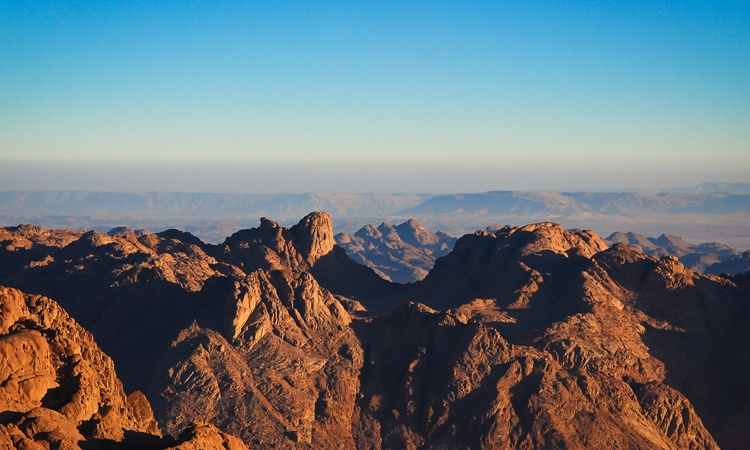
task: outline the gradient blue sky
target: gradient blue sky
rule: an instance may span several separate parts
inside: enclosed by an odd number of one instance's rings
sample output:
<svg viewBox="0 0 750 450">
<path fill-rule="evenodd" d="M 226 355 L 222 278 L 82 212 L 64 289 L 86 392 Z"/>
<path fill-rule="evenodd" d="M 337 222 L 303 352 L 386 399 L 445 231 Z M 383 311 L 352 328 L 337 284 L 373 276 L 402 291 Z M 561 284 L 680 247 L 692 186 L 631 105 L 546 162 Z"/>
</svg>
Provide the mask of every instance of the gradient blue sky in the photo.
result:
<svg viewBox="0 0 750 450">
<path fill-rule="evenodd" d="M 0 1 L 0 160 L 163 160 L 460 161 L 464 162 L 616 160 L 703 161 L 714 158 L 750 169 L 750 2 L 666 1 L 319 2 L 20 1 Z"/>
</svg>

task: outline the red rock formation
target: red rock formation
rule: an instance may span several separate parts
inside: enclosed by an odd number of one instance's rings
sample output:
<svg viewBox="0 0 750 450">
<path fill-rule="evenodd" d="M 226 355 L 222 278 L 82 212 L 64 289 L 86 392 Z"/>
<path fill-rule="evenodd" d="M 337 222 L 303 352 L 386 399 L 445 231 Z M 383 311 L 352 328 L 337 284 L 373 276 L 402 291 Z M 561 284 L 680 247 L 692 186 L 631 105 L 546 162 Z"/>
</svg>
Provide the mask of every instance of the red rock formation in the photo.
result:
<svg viewBox="0 0 750 450">
<path fill-rule="evenodd" d="M 620 243 L 608 249 L 593 232 L 571 233 L 550 222 L 463 236 L 422 282 L 409 285 L 388 284 L 370 270 L 352 262 L 333 242 L 330 216 L 316 212 L 288 230 L 264 219 L 259 228 L 237 232 L 219 246 L 210 246 L 178 231 L 144 235 L 53 232 L 25 227 L 4 230 L 0 238 L 0 282 L 54 296 L 95 334 L 125 373 L 126 386 L 141 387 L 152 402 L 161 427 L 173 435 L 185 431 L 172 445 L 232 447 L 237 442 L 196 421 L 209 423 L 257 448 L 666 448 L 745 448 L 750 438 L 750 385 L 744 376 L 750 368 L 750 335 L 744 327 L 750 317 L 750 283 L 743 276 L 731 279 L 695 274 L 671 258 L 655 259 Z M 0 350 L 28 346 L 22 353 L 5 350 L 8 374 L 20 374 L 3 401 L 29 410 L 5 427 L 5 435 L 20 438 L 37 423 L 62 424 L 54 414 L 76 414 L 53 408 L 41 415 L 37 412 L 51 388 L 51 366 L 43 358 L 56 352 L 44 332 L 23 331 Z M 72 439 L 115 430 L 104 416 L 49 431 Z M 122 401 L 137 425 L 148 419 L 146 400 L 136 394 Z M 81 417 L 98 413 L 92 408 L 79 408 Z"/>
<path fill-rule="evenodd" d="M 282 272 L 256 271 L 236 285 L 226 301 L 233 313 L 222 334 L 195 324 L 181 332 L 164 358 L 162 367 L 155 372 L 153 395 L 159 417 L 164 417 L 167 431 L 178 433 L 188 422 L 202 418 L 208 419 L 251 444 L 283 445 L 291 440 L 310 443 L 314 435 L 321 442 L 337 442 L 350 448 L 354 446 L 350 423 L 359 383 L 357 377 L 361 359 L 356 337 L 348 325 L 351 319 L 340 303 L 329 293 L 321 288 L 308 273 L 288 280 Z"/>
<path fill-rule="evenodd" d="M 116 376 L 112 360 L 99 350 L 92 336 L 84 330 L 55 303 L 47 298 L 28 295 L 14 289 L 0 288 L 0 358 L 2 365 L 0 372 L 0 409 L 14 417 L 5 427 L 5 432 L 15 443 L 38 439 L 47 433 L 46 441 L 60 445 L 64 442 L 74 445 L 80 440 L 91 439 L 120 442 L 125 440 L 125 432 L 130 431 L 159 438 L 159 431 L 148 404 L 138 403 L 138 394 L 133 395 L 131 402 L 125 395 L 121 383 Z"/>
<path fill-rule="evenodd" d="M 18 449 L 80 448 L 83 444 L 94 445 L 98 448 L 128 448 L 161 449 L 177 444 L 175 448 L 236 449 L 247 448 L 238 439 L 220 432 L 214 428 L 192 424 L 176 441 L 170 438 L 162 439 L 148 400 L 138 390 L 126 397 L 122 385 L 115 372 L 112 360 L 99 349 L 91 335 L 82 328 L 55 302 L 45 297 L 25 294 L 18 290 L 0 287 L 0 411 L 3 417 L 0 427 L 0 442 L 5 448 Z"/>
</svg>

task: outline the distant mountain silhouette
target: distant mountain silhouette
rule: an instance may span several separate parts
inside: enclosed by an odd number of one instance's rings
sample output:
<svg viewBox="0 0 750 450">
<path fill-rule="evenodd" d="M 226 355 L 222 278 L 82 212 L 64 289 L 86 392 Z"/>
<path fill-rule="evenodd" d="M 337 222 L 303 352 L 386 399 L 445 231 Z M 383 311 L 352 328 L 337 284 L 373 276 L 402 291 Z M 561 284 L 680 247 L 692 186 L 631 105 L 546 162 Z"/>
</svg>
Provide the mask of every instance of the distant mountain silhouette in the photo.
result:
<svg viewBox="0 0 750 450">
<path fill-rule="evenodd" d="M 619 243 L 625 243 L 644 252 L 649 255 L 659 257 L 671 255 L 677 257 L 683 265 L 691 269 L 703 273 L 721 274 L 718 268 L 724 262 L 728 263 L 741 257 L 741 253 L 736 250 L 718 242 L 695 244 L 687 242 L 680 237 L 663 234 L 657 238 L 649 237 L 640 234 L 629 232 L 625 233 L 615 232 L 604 240 L 609 246 Z M 750 267 L 745 270 L 739 270 L 731 274 L 748 271 Z"/>
<path fill-rule="evenodd" d="M 736 275 L 749 272 L 750 270 L 750 250 L 743 253 L 741 256 L 720 262 L 715 263 L 705 269 L 705 273 L 719 275 L 723 274 Z"/>
<path fill-rule="evenodd" d="M 666 192 L 693 193 L 700 194 L 721 192 L 735 194 L 750 194 L 750 183 L 703 183 L 697 186 L 682 188 L 671 188 L 663 189 L 662 191 Z"/>
<path fill-rule="evenodd" d="M 48 228 L 89 229 L 106 232 L 118 226 L 156 231 L 175 228 L 190 232 L 206 242 L 216 243 L 238 230 L 254 226 L 260 217 L 273 216 L 281 225 L 290 226 L 308 210 L 329 210 L 337 230 L 352 234 L 367 224 L 400 223 L 412 217 L 429 229 L 438 229 L 456 237 L 493 223 L 518 224 L 554 220 L 567 228 L 590 227 L 605 236 L 621 228 L 648 234 L 665 232 L 680 235 L 693 242 L 715 239 L 742 250 L 750 248 L 750 235 L 746 226 L 750 210 L 750 194 L 724 193 L 581 192 L 575 193 L 497 191 L 482 193 L 440 195 L 422 194 L 279 194 L 258 195 L 149 192 L 145 193 L 69 192 L 0 192 L 0 225 L 14 226 L 23 223 L 34 223 Z M 690 189 L 704 191 L 726 187 L 741 193 L 743 184 L 706 184 Z"/>
<path fill-rule="evenodd" d="M 681 213 L 720 214 L 742 212 L 750 212 L 750 195 L 728 194 L 723 193 L 707 194 L 653 193 L 640 192 L 620 193 L 557 193 L 541 192 L 493 191 L 484 193 L 441 195 L 432 198 L 417 206 L 401 211 L 401 215 L 418 214 L 484 213 L 506 214 L 512 216 L 532 216 L 540 214 L 565 216 L 584 213 L 593 214 L 622 214 Z"/>
<path fill-rule="evenodd" d="M 445 255 L 451 250 L 456 239 L 440 231 L 434 233 L 428 230 L 420 223 L 412 218 L 395 227 L 385 221 L 378 226 L 366 225 L 351 236 L 345 233 L 340 233 L 335 236 L 336 243 L 345 249 L 350 258 L 370 268 L 387 280 L 401 283 L 414 282 L 423 279 L 432 268 L 437 258 Z"/>
</svg>

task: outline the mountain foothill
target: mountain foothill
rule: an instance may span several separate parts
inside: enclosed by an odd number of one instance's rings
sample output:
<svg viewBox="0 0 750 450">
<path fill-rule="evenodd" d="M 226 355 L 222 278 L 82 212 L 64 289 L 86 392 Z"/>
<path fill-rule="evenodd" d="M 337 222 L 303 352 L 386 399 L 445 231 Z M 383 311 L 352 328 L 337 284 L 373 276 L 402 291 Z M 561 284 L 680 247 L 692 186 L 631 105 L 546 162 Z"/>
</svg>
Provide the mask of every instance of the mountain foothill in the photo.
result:
<svg viewBox="0 0 750 450">
<path fill-rule="evenodd" d="M 688 268 L 673 251 L 661 255 L 646 244 L 668 248 L 667 243 L 636 244 L 618 235 L 604 240 L 590 230 L 568 230 L 554 221 L 497 227 L 454 238 L 427 230 L 416 221 L 363 228 L 352 236 L 334 233 L 330 214 L 315 211 L 288 228 L 264 217 L 258 226 L 238 231 L 218 244 L 207 244 L 188 232 L 171 229 L 158 233 L 120 228 L 110 233 L 47 229 L 28 224 L 0 229 L 0 427 L 0 443 L 7 448 L 28 449 L 111 448 L 178 449 L 587 449 L 591 448 L 742 449 L 750 446 L 750 273 L 717 276 Z M 355 256 L 364 249 L 379 250 L 381 259 Z M 413 277 L 403 283 L 397 272 Z"/>
</svg>

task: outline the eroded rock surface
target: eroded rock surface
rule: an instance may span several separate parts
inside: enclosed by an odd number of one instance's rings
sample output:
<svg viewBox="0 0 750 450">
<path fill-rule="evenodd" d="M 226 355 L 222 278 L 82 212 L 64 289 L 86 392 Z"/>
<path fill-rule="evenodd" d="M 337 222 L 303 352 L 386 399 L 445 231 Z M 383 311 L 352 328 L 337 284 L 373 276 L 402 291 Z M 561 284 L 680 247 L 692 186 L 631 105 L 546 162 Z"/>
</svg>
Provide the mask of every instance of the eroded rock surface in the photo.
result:
<svg viewBox="0 0 750 450">
<path fill-rule="evenodd" d="M 97 346 L 92 335 L 87 332 L 53 301 L 43 297 L 25 294 L 15 289 L 0 288 L 0 408 L 8 420 L 3 432 L 15 442 L 39 441 L 61 446 L 74 445 L 83 439 L 123 442 L 128 432 L 143 440 L 161 437 L 148 403 L 138 403 L 138 393 L 130 398 L 126 397 L 122 385 L 115 372 L 113 362 Z"/>
<path fill-rule="evenodd" d="M 332 295 L 321 288 L 308 273 L 288 281 L 280 271 L 269 274 L 258 270 L 236 285 L 235 291 L 226 299 L 236 305 L 234 318 L 223 334 L 195 323 L 181 332 L 164 356 L 162 365 L 156 372 L 151 391 L 159 417 L 163 417 L 168 431 L 176 433 L 188 423 L 199 419 L 208 420 L 253 445 L 287 445 L 291 442 L 313 445 L 313 435 L 318 442 L 354 448 L 350 424 L 359 383 L 358 376 L 362 358 L 357 339 L 348 325 L 351 320 L 348 313 Z"/>
</svg>

